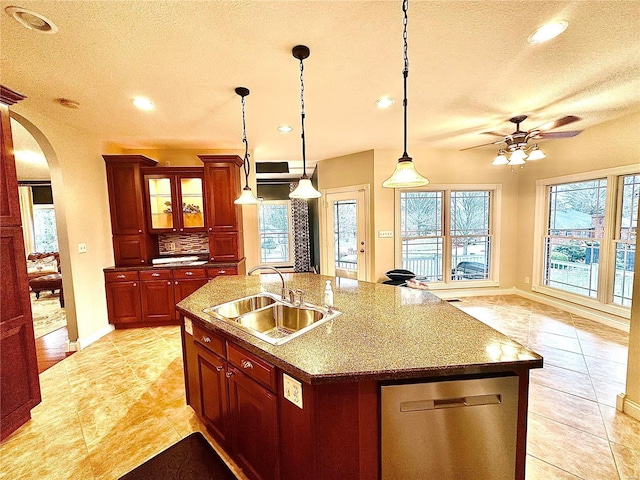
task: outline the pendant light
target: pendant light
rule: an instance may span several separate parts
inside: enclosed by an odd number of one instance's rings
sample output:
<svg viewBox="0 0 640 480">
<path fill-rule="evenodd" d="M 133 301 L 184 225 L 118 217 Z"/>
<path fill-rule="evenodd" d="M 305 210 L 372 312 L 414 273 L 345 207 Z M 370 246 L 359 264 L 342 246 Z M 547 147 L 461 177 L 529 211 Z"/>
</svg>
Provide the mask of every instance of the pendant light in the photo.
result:
<svg viewBox="0 0 640 480">
<path fill-rule="evenodd" d="M 249 95 L 250 91 L 244 87 L 236 87 L 235 92 L 241 97 L 242 113 L 243 139 L 242 140 L 245 146 L 245 150 L 243 166 L 245 177 L 245 186 L 239 198 L 234 201 L 235 204 L 248 205 L 253 205 L 261 203 L 254 195 L 251 189 L 248 185 L 248 179 L 250 171 L 250 163 L 248 151 L 248 143 L 246 135 L 245 110 L 245 97 Z"/>
<path fill-rule="evenodd" d="M 404 85 L 404 96 L 403 100 L 404 116 L 404 152 L 402 156 L 399 160 L 393 173 L 387 180 L 383 182 L 382 186 L 389 188 L 400 188 L 426 186 L 430 181 L 421 175 L 415 168 L 412 158 L 408 156 L 407 151 L 407 92 L 408 60 L 407 28 L 408 18 L 408 0 L 403 0 L 403 12 L 404 16 L 403 27 L 404 53 L 404 67 L 403 71 Z"/>
<path fill-rule="evenodd" d="M 292 50 L 293 57 L 300 61 L 301 103 L 301 130 L 302 148 L 303 174 L 299 180 L 298 186 L 289 194 L 290 198 L 297 199 L 304 199 L 317 198 L 321 197 L 321 193 L 315 189 L 306 173 L 305 131 L 304 124 L 305 117 L 304 102 L 304 74 L 303 60 L 307 58 L 310 54 L 309 47 L 302 45 L 297 45 Z"/>
</svg>

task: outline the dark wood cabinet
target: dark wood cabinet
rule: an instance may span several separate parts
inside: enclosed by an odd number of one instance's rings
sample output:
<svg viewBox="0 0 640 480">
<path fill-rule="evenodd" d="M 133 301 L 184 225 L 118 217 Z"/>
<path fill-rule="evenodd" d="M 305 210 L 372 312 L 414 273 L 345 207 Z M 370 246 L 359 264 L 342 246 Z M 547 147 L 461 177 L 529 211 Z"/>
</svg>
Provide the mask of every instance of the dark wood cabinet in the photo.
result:
<svg viewBox="0 0 640 480">
<path fill-rule="evenodd" d="M 206 268 L 196 268 L 192 269 L 177 269 L 173 271 L 174 285 L 174 292 L 175 302 L 177 303 L 191 294 L 204 285 L 207 281 L 206 272 Z"/>
<path fill-rule="evenodd" d="M 244 256 L 244 250 L 242 216 L 241 206 L 233 203 L 241 194 L 241 180 L 240 169 L 243 163 L 241 158 L 236 155 L 198 155 L 204 164 L 206 220 L 206 227 L 209 237 L 209 243 L 210 257 L 212 261 L 241 260 Z"/>
<path fill-rule="evenodd" d="M 140 284 L 138 272 L 105 272 L 105 283 L 107 303 L 107 308 L 109 320 L 116 328 L 129 325 L 139 325 L 142 321 L 142 312 L 140 300 Z"/>
<path fill-rule="evenodd" d="M 277 399 L 276 395 L 234 367 L 229 367 L 229 393 L 231 417 L 233 421 L 233 451 L 236 460 L 241 468 L 251 477 L 258 479 L 271 480 L 279 478 L 278 447 L 278 430 Z"/>
<path fill-rule="evenodd" d="M 157 255 L 157 241 L 149 235 L 146 227 L 144 206 L 142 201 L 143 191 L 141 169 L 146 166 L 154 166 L 158 162 L 141 155 L 103 155 L 106 165 L 109 198 L 115 262 L 117 266 L 129 266 L 147 264 L 152 256 Z"/>
<path fill-rule="evenodd" d="M 140 276 L 141 294 L 142 318 L 147 322 L 155 324 L 170 323 L 175 323 L 176 316 L 173 279 L 171 270 L 144 270 L 139 272 Z"/>
<path fill-rule="evenodd" d="M 278 408 L 276 368 L 216 334 L 191 323 L 186 318 L 181 327 L 182 334 L 187 401 L 214 437 L 231 456 L 249 478 L 259 480 L 274 480 L 279 478 L 278 417 Z"/>
<path fill-rule="evenodd" d="M 31 418 L 31 411 L 41 400 L 34 333 L 23 238 L 19 206 L 17 181 L 9 112 L 9 106 L 23 99 L 24 97 L 0 85 L 0 136 L 2 144 L 0 151 L 0 263 L 2 270 L 0 277 L 0 439 L 4 439 Z"/>
<path fill-rule="evenodd" d="M 185 168 L 166 167 L 162 168 L 143 169 L 147 217 L 147 224 L 150 232 L 157 233 L 178 233 L 205 232 L 205 219 L 203 170 L 201 167 Z"/>
</svg>

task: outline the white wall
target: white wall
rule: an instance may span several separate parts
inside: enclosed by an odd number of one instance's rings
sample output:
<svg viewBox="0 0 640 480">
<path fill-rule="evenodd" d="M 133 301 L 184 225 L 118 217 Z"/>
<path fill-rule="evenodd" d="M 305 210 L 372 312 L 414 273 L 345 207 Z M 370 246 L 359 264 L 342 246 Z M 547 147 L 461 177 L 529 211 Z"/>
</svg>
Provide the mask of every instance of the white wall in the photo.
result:
<svg viewBox="0 0 640 480">
<path fill-rule="evenodd" d="M 106 173 L 99 140 L 86 132 L 79 131 L 29 109 L 28 101 L 11 107 L 15 118 L 26 127 L 38 142 L 49 163 L 57 225 L 69 336 L 71 342 L 78 340 L 82 345 L 110 331 L 107 316 L 103 273 L 102 269 L 113 264 L 113 259 L 106 180 Z M 78 243 L 87 243 L 88 253 L 78 254 Z"/>
</svg>

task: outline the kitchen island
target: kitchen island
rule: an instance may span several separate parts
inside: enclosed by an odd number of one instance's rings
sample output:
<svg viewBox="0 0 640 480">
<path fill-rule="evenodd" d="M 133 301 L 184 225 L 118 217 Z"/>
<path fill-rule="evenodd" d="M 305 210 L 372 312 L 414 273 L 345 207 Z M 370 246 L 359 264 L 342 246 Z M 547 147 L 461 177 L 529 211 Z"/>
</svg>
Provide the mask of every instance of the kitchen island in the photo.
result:
<svg viewBox="0 0 640 480">
<path fill-rule="evenodd" d="M 277 275 L 217 277 L 179 303 L 176 308 L 183 317 L 182 330 L 187 400 L 217 440 L 250 478 L 287 479 L 365 479 L 392 478 L 384 474 L 381 396 L 385 386 L 512 377 L 516 386 L 513 443 L 513 478 L 524 479 L 527 404 L 529 369 L 542 367 L 542 358 L 488 326 L 425 291 L 309 274 L 285 274 L 287 290 L 304 290 L 306 303 L 321 305 L 326 279 L 333 282 L 335 308 L 340 315 L 281 345 L 272 345 L 226 321 L 203 312 L 206 308 L 262 292 L 281 296 L 281 282 Z"/>
</svg>

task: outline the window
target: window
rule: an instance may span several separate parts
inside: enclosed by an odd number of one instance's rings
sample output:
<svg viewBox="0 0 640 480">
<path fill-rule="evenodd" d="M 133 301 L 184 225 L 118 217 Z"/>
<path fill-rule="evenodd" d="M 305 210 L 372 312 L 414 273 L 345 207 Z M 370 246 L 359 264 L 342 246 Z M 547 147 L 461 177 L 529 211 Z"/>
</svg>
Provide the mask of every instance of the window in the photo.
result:
<svg viewBox="0 0 640 480">
<path fill-rule="evenodd" d="M 400 191 L 400 248 L 401 268 L 409 270 L 428 281 L 458 284 L 472 280 L 488 280 L 492 278 L 491 272 L 492 246 L 492 199 L 496 191 L 492 189 L 474 190 L 459 190 L 452 189 L 433 191 Z"/>
<path fill-rule="evenodd" d="M 291 209 L 289 201 L 271 201 L 265 202 L 258 206 L 260 243 L 260 255 L 261 263 L 266 264 L 270 264 L 289 265 L 293 263 L 292 256 L 293 249 L 291 242 Z"/>
<path fill-rule="evenodd" d="M 541 286 L 553 289 L 540 292 L 562 297 L 559 291 L 591 299 L 586 305 L 606 310 L 605 305 L 631 307 L 638 214 L 638 197 L 640 190 L 640 173 L 602 175 L 562 182 L 552 180 L 545 184 L 539 181 L 539 196 L 544 192 L 547 212 L 543 237 L 542 273 Z"/>
<path fill-rule="evenodd" d="M 58 252 L 58 244 L 56 222 L 54 208 L 54 204 L 36 205 L 33 205 L 34 239 L 35 243 L 34 247 L 36 252 Z"/>
</svg>

